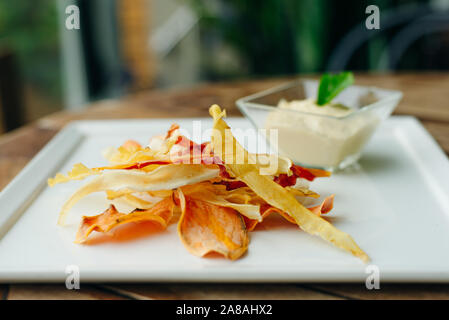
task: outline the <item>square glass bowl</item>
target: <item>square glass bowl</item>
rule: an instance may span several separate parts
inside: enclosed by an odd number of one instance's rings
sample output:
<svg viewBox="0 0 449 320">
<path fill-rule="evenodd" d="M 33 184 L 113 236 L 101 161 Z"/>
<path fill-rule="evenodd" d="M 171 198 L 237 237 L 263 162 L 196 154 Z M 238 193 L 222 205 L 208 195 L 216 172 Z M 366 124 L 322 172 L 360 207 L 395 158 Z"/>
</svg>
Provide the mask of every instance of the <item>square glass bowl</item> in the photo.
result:
<svg viewBox="0 0 449 320">
<path fill-rule="evenodd" d="M 279 108 L 278 105 L 281 100 L 289 101 L 316 98 L 319 82 L 315 80 L 298 80 L 239 99 L 236 103 L 239 109 L 253 124 L 258 129 L 276 129 L 272 132 L 261 130 L 273 150 L 281 155 L 286 156 L 299 165 L 329 170 L 342 169 L 356 162 L 359 158 L 364 147 L 380 123 L 392 113 L 402 97 L 402 92 L 363 86 L 350 86 L 338 95 L 332 102 L 342 104 L 354 110 L 351 114 L 342 117 L 338 117 Z"/>
</svg>

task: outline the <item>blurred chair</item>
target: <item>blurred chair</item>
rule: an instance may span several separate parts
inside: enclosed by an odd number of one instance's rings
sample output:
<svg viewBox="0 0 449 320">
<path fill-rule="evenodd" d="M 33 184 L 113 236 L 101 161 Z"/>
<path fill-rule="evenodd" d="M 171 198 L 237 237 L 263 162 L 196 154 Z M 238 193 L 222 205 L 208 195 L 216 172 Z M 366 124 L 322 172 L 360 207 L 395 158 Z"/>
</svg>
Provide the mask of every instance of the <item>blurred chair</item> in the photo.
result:
<svg viewBox="0 0 449 320">
<path fill-rule="evenodd" d="M 366 42 L 386 30 L 405 25 L 392 39 L 383 51 L 377 65 L 377 69 L 384 70 L 392 70 L 396 69 L 401 58 L 406 51 L 416 40 L 425 35 L 435 32 L 449 30 L 449 11 L 445 11 L 437 10 L 431 6 L 427 5 L 409 5 L 386 11 L 381 11 L 381 28 L 378 30 L 366 30 L 365 26 L 363 22 L 354 27 L 340 42 L 329 58 L 329 62 L 327 68 L 328 71 L 338 71 L 345 70 L 355 52 Z"/>
<path fill-rule="evenodd" d="M 409 47 L 417 40 L 423 36 L 443 31 L 449 31 L 449 12 L 438 12 L 426 15 L 413 21 L 398 32 L 390 42 L 387 48 L 385 48 L 379 59 L 378 69 L 385 70 L 396 70 L 401 58 Z"/>
<path fill-rule="evenodd" d="M 3 132 L 12 130 L 24 124 L 24 113 L 23 90 L 19 69 L 16 57 L 12 51 L 2 48 L 0 51 L 0 108 L 1 126 L 0 131 Z"/>
</svg>

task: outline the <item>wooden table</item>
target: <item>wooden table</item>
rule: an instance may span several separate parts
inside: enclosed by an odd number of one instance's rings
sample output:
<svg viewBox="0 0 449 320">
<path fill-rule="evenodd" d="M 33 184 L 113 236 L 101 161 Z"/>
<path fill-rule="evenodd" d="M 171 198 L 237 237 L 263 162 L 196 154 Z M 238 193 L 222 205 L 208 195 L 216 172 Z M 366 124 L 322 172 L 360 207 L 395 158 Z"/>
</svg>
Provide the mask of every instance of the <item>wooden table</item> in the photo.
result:
<svg viewBox="0 0 449 320">
<path fill-rule="evenodd" d="M 230 116 L 240 115 L 235 106 L 236 99 L 276 85 L 285 82 L 286 78 L 202 85 L 192 88 L 183 88 L 150 91 L 130 96 L 120 100 L 104 101 L 92 105 L 80 112 L 62 112 L 54 114 L 0 137 L 0 189 L 5 186 L 50 139 L 69 121 L 79 119 L 191 117 L 208 116 L 208 107 L 215 102 L 225 108 Z M 64 284 L 20 284 L 0 285 L 0 296 L 4 299 L 273 299 L 407 299 L 411 298 L 424 299 L 449 299 L 449 285 L 431 284 L 381 284 L 381 290 L 367 290 L 363 284 L 173 284 L 81 284 L 81 290 L 67 290 Z M 404 97 L 395 113 L 413 115 L 418 117 L 444 150 L 449 153 L 449 73 L 434 73 L 430 74 L 371 75 L 361 74 L 356 77 L 358 85 L 371 85 L 404 91 Z"/>
</svg>

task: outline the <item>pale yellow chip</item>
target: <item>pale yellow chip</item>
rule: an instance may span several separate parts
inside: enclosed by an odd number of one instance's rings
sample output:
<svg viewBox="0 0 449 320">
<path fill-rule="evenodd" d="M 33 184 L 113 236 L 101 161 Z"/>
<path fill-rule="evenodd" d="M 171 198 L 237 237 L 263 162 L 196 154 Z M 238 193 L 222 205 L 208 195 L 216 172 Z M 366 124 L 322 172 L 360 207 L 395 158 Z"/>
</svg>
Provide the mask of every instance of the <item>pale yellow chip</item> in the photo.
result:
<svg viewBox="0 0 449 320">
<path fill-rule="evenodd" d="M 165 190 L 175 189 L 188 184 L 192 184 L 208 180 L 219 176 L 219 169 L 213 166 L 195 165 L 171 164 L 162 166 L 155 170 L 148 173 L 135 170 L 118 170 L 106 171 L 76 191 L 68 200 L 64 205 L 60 213 L 58 224 L 64 224 L 66 214 L 80 199 L 92 193 L 109 190 L 119 191 L 123 189 L 139 192 Z"/>
<path fill-rule="evenodd" d="M 219 194 L 219 187 L 216 186 L 210 183 L 202 183 L 198 184 L 185 186 L 180 188 L 185 195 L 192 199 L 201 200 L 208 203 L 218 206 L 224 207 L 231 208 L 239 212 L 248 218 L 253 220 L 262 221 L 262 217 L 260 213 L 260 206 L 256 204 L 240 203 L 232 202 L 230 198 L 227 198 Z"/>
</svg>

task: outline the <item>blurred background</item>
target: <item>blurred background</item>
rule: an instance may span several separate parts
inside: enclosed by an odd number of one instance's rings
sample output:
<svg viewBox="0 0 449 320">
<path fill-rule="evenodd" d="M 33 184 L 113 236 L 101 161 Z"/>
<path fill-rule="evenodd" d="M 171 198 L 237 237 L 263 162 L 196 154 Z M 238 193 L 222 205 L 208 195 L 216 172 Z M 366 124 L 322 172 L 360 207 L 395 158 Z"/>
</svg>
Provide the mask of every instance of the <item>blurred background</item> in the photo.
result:
<svg viewBox="0 0 449 320">
<path fill-rule="evenodd" d="M 0 131 L 5 132 L 46 115 L 64 109 L 77 110 L 96 100 L 118 97 L 135 92 L 157 88 L 189 86 L 201 83 L 316 73 L 327 71 L 349 70 L 373 72 L 424 71 L 449 70 L 449 0 L 386 0 L 372 1 L 350 0 L 343 1 L 325 0 L 81 0 L 0 0 Z M 373 4 L 380 8 L 380 30 L 369 30 L 365 27 L 366 7 Z M 80 30 L 68 30 L 65 23 L 68 15 L 65 11 L 68 5 L 77 5 L 80 11 Z"/>
</svg>

